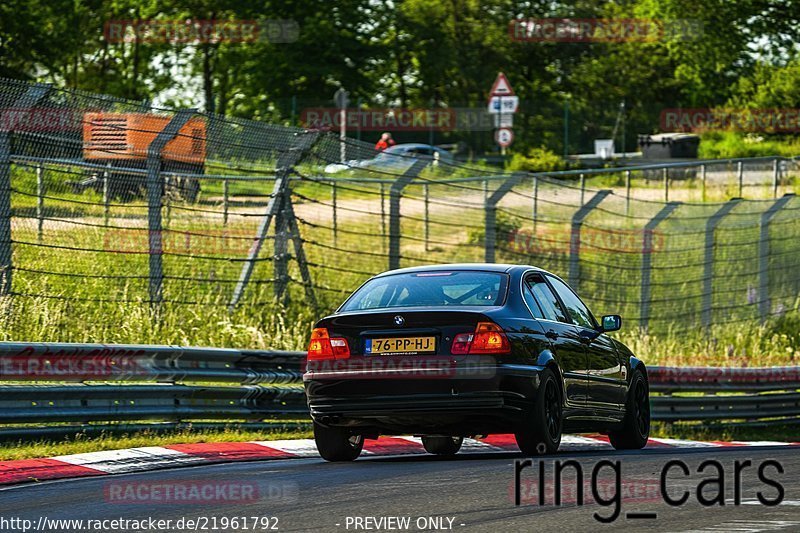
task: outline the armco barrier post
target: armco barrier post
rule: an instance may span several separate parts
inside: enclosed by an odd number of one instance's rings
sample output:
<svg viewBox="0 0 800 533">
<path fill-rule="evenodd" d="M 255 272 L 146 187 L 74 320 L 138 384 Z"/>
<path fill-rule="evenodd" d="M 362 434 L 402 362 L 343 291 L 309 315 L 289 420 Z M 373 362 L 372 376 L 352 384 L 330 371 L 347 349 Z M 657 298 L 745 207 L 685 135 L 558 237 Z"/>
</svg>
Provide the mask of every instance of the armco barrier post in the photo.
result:
<svg viewBox="0 0 800 533">
<path fill-rule="evenodd" d="M 484 204 L 485 216 L 485 236 L 484 240 L 485 248 L 485 263 L 491 263 L 495 262 L 496 237 L 496 210 L 497 204 L 512 188 L 523 180 L 528 175 L 524 172 L 515 172 L 498 187 L 491 195 L 487 197 Z"/>
<path fill-rule="evenodd" d="M 167 144 L 177 136 L 181 128 L 198 112 L 193 109 L 184 109 L 178 111 L 164 128 L 151 143 L 147 150 L 147 179 L 146 184 L 148 204 L 149 264 L 149 296 L 151 306 L 158 307 L 163 299 L 163 265 L 162 218 L 161 213 L 163 190 L 163 183 L 161 179 L 162 153 Z"/>
<path fill-rule="evenodd" d="M 642 252 L 641 293 L 641 301 L 640 324 L 641 328 L 645 330 L 648 328 L 650 310 L 651 288 L 652 253 L 654 245 L 654 233 L 658 225 L 670 215 L 677 208 L 681 205 L 681 202 L 670 202 L 661 209 L 646 225 L 644 229 Z"/>
<path fill-rule="evenodd" d="M 772 220 L 778 212 L 786 206 L 795 196 L 792 192 L 777 200 L 768 210 L 762 213 L 760 221 L 759 250 L 759 309 L 760 317 L 762 321 L 766 320 L 770 312 L 769 285 L 769 265 L 770 245 L 769 226 Z"/>
<path fill-rule="evenodd" d="M 393 270 L 400 267 L 400 202 L 403 189 L 431 162 L 428 160 L 418 159 L 398 178 L 392 183 L 389 193 L 389 254 L 388 269 Z"/>
<path fill-rule="evenodd" d="M 12 130 L 0 129 L 0 295 L 10 294 L 12 287 L 12 243 L 11 220 L 12 213 L 11 206 L 11 159 L 12 153 L 11 140 Z M 38 83 L 30 85 L 25 93 L 9 107 L 16 112 L 33 107 L 47 96 L 51 89 L 51 85 Z M 20 123 L 24 121 L 22 117 L 18 119 Z"/>
<path fill-rule="evenodd" d="M 585 204 L 573 215 L 571 223 L 570 240 L 569 273 L 568 282 L 576 292 L 579 288 L 580 276 L 580 265 L 579 260 L 581 241 L 580 234 L 581 230 L 581 226 L 592 210 L 596 208 L 612 191 L 610 190 L 600 190 Z"/>
<path fill-rule="evenodd" d="M 707 220 L 705 231 L 704 260 L 703 289 L 702 295 L 701 322 L 704 328 L 710 328 L 712 317 L 713 277 L 714 262 L 715 231 L 720 222 L 741 200 L 741 198 L 733 198 L 724 204 Z"/>
</svg>

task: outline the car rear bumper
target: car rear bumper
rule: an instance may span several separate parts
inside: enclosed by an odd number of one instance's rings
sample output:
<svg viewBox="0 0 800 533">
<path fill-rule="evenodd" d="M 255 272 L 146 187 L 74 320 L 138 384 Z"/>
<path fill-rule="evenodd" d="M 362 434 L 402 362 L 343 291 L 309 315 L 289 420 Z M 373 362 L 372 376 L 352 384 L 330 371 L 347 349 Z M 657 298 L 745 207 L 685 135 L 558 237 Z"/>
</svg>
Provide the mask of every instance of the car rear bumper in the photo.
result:
<svg viewBox="0 0 800 533">
<path fill-rule="evenodd" d="M 512 431 L 535 392 L 542 367 L 511 368 L 498 365 L 480 379 L 472 379 L 462 376 L 447 378 L 427 379 L 417 376 L 412 379 L 360 372 L 357 376 L 306 373 L 304 379 L 310 412 L 314 420 L 325 425 L 360 428 L 381 433 L 406 432 L 420 434 L 437 432 L 468 435 Z"/>
</svg>

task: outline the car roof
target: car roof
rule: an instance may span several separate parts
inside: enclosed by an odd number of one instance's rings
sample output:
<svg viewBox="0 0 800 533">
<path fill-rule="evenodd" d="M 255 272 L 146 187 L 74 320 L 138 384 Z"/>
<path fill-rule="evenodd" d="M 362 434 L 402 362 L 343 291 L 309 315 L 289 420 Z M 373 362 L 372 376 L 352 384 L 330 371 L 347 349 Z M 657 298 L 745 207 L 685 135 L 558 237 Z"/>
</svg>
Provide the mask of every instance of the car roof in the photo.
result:
<svg viewBox="0 0 800 533">
<path fill-rule="evenodd" d="M 535 270 L 545 272 L 546 271 L 538 267 L 527 265 L 492 263 L 458 263 L 456 264 L 444 264 L 417 266 L 387 271 L 377 275 L 375 277 L 382 277 L 392 275 L 419 272 L 444 271 L 458 270 L 465 271 L 483 271 L 507 273 L 520 270 Z"/>
<path fill-rule="evenodd" d="M 432 145 L 420 143 L 399 143 L 401 144 L 396 144 L 383 151 L 395 151 L 412 149 L 417 148 L 425 148 L 434 149 L 438 151 L 446 151 L 442 149 Z"/>
</svg>

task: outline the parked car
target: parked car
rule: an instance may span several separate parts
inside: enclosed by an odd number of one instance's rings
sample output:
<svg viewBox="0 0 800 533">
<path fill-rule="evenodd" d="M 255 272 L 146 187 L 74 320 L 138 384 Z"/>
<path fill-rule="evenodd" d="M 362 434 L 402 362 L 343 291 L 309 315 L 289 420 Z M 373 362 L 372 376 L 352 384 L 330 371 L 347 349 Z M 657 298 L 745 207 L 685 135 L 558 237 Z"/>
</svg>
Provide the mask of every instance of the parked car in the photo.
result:
<svg viewBox="0 0 800 533">
<path fill-rule="evenodd" d="M 428 159 L 452 164 L 454 160 L 450 152 L 442 148 L 427 144 L 413 143 L 405 143 L 395 145 L 377 154 L 373 159 L 351 160 L 344 164 L 338 163 L 330 164 L 325 167 L 325 173 L 336 173 L 351 169 L 365 168 L 378 170 L 382 172 L 401 173 L 410 167 L 418 159 Z"/>
<path fill-rule="evenodd" d="M 518 446 L 527 455 L 556 452 L 563 432 L 598 432 L 607 434 L 616 449 L 638 449 L 646 445 L 650 427 L 649 389 L 645 365 L 622 343 L 606 334 L 622 327 L 619 315 L 606 315 L 599 322 L 574 291 L 556 275 L 532 266 L 489 264 L 460 264 L 408 268 L 383 273 L 368 280 L 333 313 L 317 322 L 311 335 L 304 381 L 317 446 L 322 457 L 330 461 L 354 460 L 360 453 L 365 439 L 385 435 L 410 434 L 420 436 L 427 452 L 443 455 L 457 454 L 464 437 L 513 432 Z"/>
</svg>

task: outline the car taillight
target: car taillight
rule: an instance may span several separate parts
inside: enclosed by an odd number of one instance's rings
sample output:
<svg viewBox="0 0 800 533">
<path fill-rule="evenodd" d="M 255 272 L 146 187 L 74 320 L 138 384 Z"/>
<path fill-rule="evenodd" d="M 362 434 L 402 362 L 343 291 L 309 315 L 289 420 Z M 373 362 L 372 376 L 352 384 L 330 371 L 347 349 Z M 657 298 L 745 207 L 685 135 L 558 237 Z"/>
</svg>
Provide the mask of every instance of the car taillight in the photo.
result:
<svg viewBox="0 0 800 533">
<path fill-rule="evenodd" d="M 510 344 L 506 335 L 500 326 L 492 322 L 478 322 L 474 333 L 464 333 L 456 335 L 451 346 L 451 354 L 455 355 L 476 354 L 501 354 L 510 353 Z"/>
<path fill-rule="evenodd" d="M 349 346 L 346 339 L 338 337 L 331 338 L 326 328 L 315 328 L 312 332 L 307 355 L 309 360 L 344 359 L 350 357 L 350 353 Z"/>
</svg>

